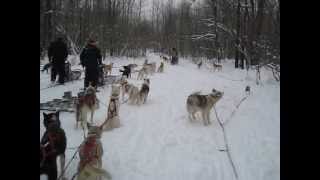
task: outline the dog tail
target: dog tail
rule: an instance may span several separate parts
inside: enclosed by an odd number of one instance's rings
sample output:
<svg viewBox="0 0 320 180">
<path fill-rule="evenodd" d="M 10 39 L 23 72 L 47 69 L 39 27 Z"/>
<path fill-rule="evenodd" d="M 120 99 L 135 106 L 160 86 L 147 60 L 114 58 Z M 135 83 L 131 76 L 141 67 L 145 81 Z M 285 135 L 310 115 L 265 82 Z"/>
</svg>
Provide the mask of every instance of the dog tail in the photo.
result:
<svg viewBox="0 0 320 180">
<path fill-rule="evenodd" d="M 90 172 L 90 174 L 92 173 L 93 175 L 97 177 L 102 176 L 109 180 L 113 179 L 112 178 L 111 174 L 107 171 L 101 168 L 99 168 L 92 166 L 88 165 L 85 168 L 87 169 L 82 169 L 86 171 L 86 172 Z"/>
</svg>

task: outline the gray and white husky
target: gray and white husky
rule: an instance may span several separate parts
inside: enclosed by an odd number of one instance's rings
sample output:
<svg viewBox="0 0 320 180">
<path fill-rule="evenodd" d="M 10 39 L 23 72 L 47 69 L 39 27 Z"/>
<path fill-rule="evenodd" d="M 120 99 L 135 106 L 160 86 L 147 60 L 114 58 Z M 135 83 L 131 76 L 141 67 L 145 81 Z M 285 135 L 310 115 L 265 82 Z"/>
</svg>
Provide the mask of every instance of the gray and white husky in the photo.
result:
<svg viewBox="0 0 320 180">
<path fill-rule="evenodd" d="M 137 104 L 139 100 L 139 88 L 132 84 L 128 84 L 127 87 L 127 91 L 129 96 L 128 103 L 131 104 Z"/>
<path fill-rule="evenodd" d="M 204 123 L 204 125 L 206 125 L 210 124 L 210 112 L 214 105 L 222 98 L 224 93 L 213 89 L 211 94 L 205 95 L 200 95 L 199 92 L 195 93 L 192 94 L 188 96 L 186 104 L 188 113 L 189 113 L 189 117 L 190 121 L 191 121 L 196 119 L 195 115 L 197 112 L 201 112 L 202 116 L 202 119 Z"/>
<path fill-rule="evenodd" d="M 139 96 L 139 88 L 134 85 L 129 83 L 125 80 L 124 80 L 119 84 L 121 84 L 122 98 L 123 102 L 126 94 L 127 95 L 129 96 L 128 100 L 130 104 L 137 104 Z"/>
<path fill-rule="evenodd" d="M 100 179 L 104 177 L 109 180 L 111 180 L 111 176 L 109 172 L 102 168 L 102 167 L 103 145 L 100 139 L 102 134 L 103 130 L 102 126 L 93 126 L 89 124 L 87 124 L 88 131 L 88 135 L 81 145 L 80 144 L 79 154 L 80 160 L 78 166 L 78 170 L 79 174 L 78 175 L 77 180 L 95 180 Z"/>
<path fill-rule="evenodd" d="M 144 78 L 148 75 L 151 70 L 151 67 L 147 66 L 143 66 L 138 72 L 138 74 L 137 79 L 140 80 Z"/>
<path fill-rule="evenodd" d="M 79 97 L 78 102 L 76 108 L 76 117 L 77 121 L 76 126 L 78 129 L 78 125 L 79 121 L 81 123 L 83 128 L 85 128 L 87 121 L 87 115 L 90 111 L 91 115 L 90 122 L 93 123 L 93 116 L 95 111 L 98 107 L 98 102 L 96 96 L 96 91 L 94 87 L 90 85 L 86 90 L 85 89 L 84 95 Z"/>
<path fill-rule="evenodd" d="M 144 104 L 146 102 L 148 94 L 149 94 L 150 86 L 150 80 L 148 79 L 144 79 L 144 81 L 141 88 L 139 92 L 139 97 L 137 98 L 139 98 L 137 103 L 140 104 Z"/>
</svg>

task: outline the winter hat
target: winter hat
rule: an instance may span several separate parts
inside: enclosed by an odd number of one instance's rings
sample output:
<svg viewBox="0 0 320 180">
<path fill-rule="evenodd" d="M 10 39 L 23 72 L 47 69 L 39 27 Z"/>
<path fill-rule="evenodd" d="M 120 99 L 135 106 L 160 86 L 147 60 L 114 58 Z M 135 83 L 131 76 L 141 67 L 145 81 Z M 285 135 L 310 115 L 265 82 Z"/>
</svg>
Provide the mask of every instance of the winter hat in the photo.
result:
<svg viewBox="0 0 320 180">
<path fill-rule="evenodd" d="M 89 44 L 95 45 L 96 43 L 96 41 L 92 39 L 90 39 L 89 42 Z"/>
</svg>

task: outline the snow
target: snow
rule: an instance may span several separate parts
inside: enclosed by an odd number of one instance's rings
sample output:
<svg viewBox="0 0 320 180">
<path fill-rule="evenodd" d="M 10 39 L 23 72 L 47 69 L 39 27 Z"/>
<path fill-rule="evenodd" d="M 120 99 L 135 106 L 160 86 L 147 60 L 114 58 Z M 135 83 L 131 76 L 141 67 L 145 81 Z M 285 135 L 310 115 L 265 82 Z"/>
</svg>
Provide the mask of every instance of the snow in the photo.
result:
<svg viewBox="0 0 320 180">
<path fill-rule="evenodd" d="M 220 120 L 224 123 L 229 149 L 240 180 L 280 180 L 280 84 L 273 79 L 272 72 L 262 69 L 261 74 L 262 85 L 255 85 L 255 70 L 248 73 L 244 70 L 235 69 L 232 59 L 222 61 L 223 67 L 222 72 L 213 72 L 207 64 L 200 69 L 189 60 L 180 58 L 177 67 L 165 63 L 164 73 L 157 73 L 149 77 L 151 82 L 149 96 L 146 104 L 139 106 L 120 104 L 120 117 L 121 127 L 103 133 L 102 140 L 104 150 L 103 167 L 111 173 L 113 180 L 140 180 L 144 179 L 153 180 L 205 180 L 209 179 L 224 180 L 236 180 L 226 152 L 218 150 L 225 149 L 222 130 L 212 109 L 210 117 L 212 124 L 206 127 L 200 120 L 191 123 L 187 118 L 186 103 L 187 96 L 194 92 L 199 91 L 203 94 L 211 93 L 212 88 L 224 92 L 224 97 L 217 103 L 216 108 Z M 70 160 L 77 146 L 83 141 L 82 129 L 75 129 L 75 113 L 60 112 L 60 118 L 68 139 L 66 155 L 66 163 Z M 83 80 L 52 88 L 41 90 L 39 101 L 43 102 L 62 97 L 64 91 L 71 91 L 75 96 L 83 84 Z M 104 63 L 114 62 L 114 67 L 132 63 L 143 64 L 144 58 L 137 59 L 125 58 L 107 59 Z M 107 107 L 101 104 L 94 117 L 95 124 L 101 124 L 106 116 Z M 106 87 L 98 92 L 98 97 L 104 104 L 108 105 L 111 87 Z M 71 163 L 66 173 L 66 177 L 71 178 L 76 171 L 79 158 L 75 158 Z M 49 85 L 49 74 L 41 73 L 40 85 L 42 89 Z M 241 104 L 237 110 L 236 106 L 245 95 L 245 88 L 248 84 L 251 88 L 251 94 Z M 149 62 L 157 62 L 158 67 L 160 63 L 160 56 L 148 53 Z M 44 132 L 42 111 L 40 111 L 40 139 Z M 137 72 L 128 81 L 139 86 L 143 82 L 136 80 Z M 119 68 L 114 68 L 111 74 L 115 75 L 119 74 Z"/>
</svg>

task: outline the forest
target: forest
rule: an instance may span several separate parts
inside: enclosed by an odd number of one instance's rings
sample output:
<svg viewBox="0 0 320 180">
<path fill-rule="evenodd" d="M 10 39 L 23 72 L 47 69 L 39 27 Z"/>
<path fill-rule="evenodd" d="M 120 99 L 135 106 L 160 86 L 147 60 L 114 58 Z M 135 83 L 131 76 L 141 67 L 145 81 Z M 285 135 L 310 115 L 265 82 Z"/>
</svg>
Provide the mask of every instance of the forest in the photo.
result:
<svg viewBox="0 0 320 180">
<path fill-rule="evenodd" d="M 219 61 L 226 58 L 235 60 L 235 68 L 248 68 L 252 65 L 262 65 L 272 64 L 272 68 L 279 71 L 280 59 L 280 0 L 183 0 L 176 2 L 172 0 L 87 0 L 40 0 L 40 47 L 45 50 L 52 41 L 58 36 L 63 36 L 67 42 L 70 49 L 70 54 L 78 55 L 90 37 L 97 40 L 102 51 L 104 59 L 109 56 L 118 56 L 137 57 L 144 56 L 147 50 L 150 49 L 155 52 L 169 53 L 169 49 L 176 47 L 181 57 L 205 57 L 210 60 Z"/>
</svg>

